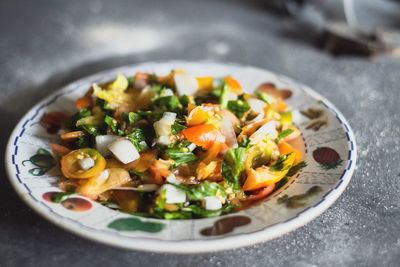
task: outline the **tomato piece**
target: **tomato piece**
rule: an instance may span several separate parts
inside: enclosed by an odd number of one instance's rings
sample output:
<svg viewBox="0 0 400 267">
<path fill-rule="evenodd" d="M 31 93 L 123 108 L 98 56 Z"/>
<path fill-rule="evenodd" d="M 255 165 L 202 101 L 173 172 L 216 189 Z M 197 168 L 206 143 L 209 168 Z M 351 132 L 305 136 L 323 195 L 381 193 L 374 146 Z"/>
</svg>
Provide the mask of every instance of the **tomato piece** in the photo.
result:
<svg viewBox="0 0 400 267">
<path fill-rule="evenodd" d="M 74 150 L 69 153 L 61 158 L 61 170 L 63 174 L 66 178 L 79 179 L 87 179 L 95 176 L 99 174 L 103 171 L 106 165 L 106 161 L 104 158 L 97 150 L 89 148 L 84 148 L 82 149 Z M 94 160 L 94 166 L 87 170 L 82 170 L 79 164 L 79 160 L 85 158 L 89 157 Z"/>
<path fill-rule="evenodd" d="M 215 142 L 221 143 L 225 143 L 225 138 L 222 134 L 214 125 L 208 124 L 202 124 L 200 125 L 199 125 L 184 129 L 182 132 L 186 139 L 191 142 L 206 149 L 210 148 Z"/>
<path fill-rule="evenodd" d="M 165 160 L 159 159 L 160 160 L 155 160 L 151 166 L 149 167 L 150 175 L 148 182 L 156 184 L 161 185 L 164 183 L 164 178 L 165 178 L 171 173 L 170 168 L 170 164 L 169 162 Z"/>
<path fill-rule="evenodd" d="M 272 193 L 275 188 L 275 184 L 272 184 L 266 187 L 254 191 L 250 191 L 249 193 L 251 194 L 244 200 L 247 201 L 254 201 L 262 199 L 266 197 L 270 194 Z"/>
</svg>

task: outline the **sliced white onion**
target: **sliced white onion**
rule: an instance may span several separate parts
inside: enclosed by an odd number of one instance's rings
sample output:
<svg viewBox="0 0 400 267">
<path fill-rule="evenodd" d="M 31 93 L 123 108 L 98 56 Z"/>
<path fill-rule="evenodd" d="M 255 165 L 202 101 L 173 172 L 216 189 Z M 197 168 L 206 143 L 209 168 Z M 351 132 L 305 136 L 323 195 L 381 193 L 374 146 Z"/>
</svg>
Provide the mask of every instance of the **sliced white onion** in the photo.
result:
<svg viewBox="0 0 400 267">
<path fill-rule="evenodd" d="M 85 171 L 90 169 L 95 165 L 95 161 L 91 158 L 89 157 L 85 157 L 87 158 L 80 159 L 78 162 L 79 165 L 81 169 Z"/>
<path fill-rule="evenodd" d="M 252 110 L 255 112 L 259 113 L 263 113 L 264 112 L 265 102 L 264 102 L 261 100 L 255 98 L 251 98 L 247 100 L 247 102 Z"/>
<path fill-rule="evenodd" d="M 137 191 L 146 192 L 153 192 L 158 190 L 159 186 L 155 184 L 142 184 L 137 187 Z"/>
<path fill-rule="evenodd" d="M 221 133 L 225 136 L 227 145 L 231 148 L 235 148 L 238 147 L 238 144 L 235 132 L 233 126 L 231 122 L 228 118 L 224 117 L 223 117 L 221 125 Z"/>
<path fill-rule="evenodd" d="M 193 76 L 188 74 L 180 73 L 179 74 L 175 74 L 174 77 L 175 85 L 177 90 L 180 95 L 191 95 L 195 94 L 198 89 L 198 84 L 197 79 Z"/>
<path fill-rule="evenodd" d="M 109 178 L 110 174 L 109 169 L 106 169 L 102 171 L 97 178 L 100 180 L 98 181 L 104 182 Z"/>
<path fill-rule="evenodd" d="M 107 156 L 111 154 L 111 153 L 108 148 L 108 147 L 112 142 L 116 141 L 119 137 L 114 135 L 99 135 L 95 137 L 96 147 L 96 148 L 99 152 L 101 154 L 104 156 Z"/>
<path fill-rule="evenodd" d="M 259 122 L 264 119 L 265 115 L 265 114 L 266 113 L 262 112 L 258 114 L 255 118 L 251 120 L 246 122 L 246 124 L 250 124 L 254 123 Z"/>
<path fill-rule="evenodd" d="M 165 190 L 166 202 L 166 203 L 171 204 L 184 203 L 186 200 L 186 196 L 185 192 L 179 189 L 172 185 L 166 184 L 162 186 L 162 190 Z"/>
<path fill-rule="evenodd" d="M 218 210 L 222 208 L 222 204 L 220 200 L 217 196 L 208 196 L 204 198 L 204 206 L 206 210 Z"/>
<path fill-rule="evenodd" d="M 125 139 L 120 139 L 113 142 L 109 145 L 109 150 L 113 153 L 115 157 L 123 163 L 126 164 L 131 162 L 139 158 L 140 156 L 136 148 L 129 140 Z"/>
<path fill-rule="evenodd" d="M 277 123 L 276 121 L 271 121 L 269 122 L 268 122 L 261 127 L 255 132 L 250 136 L 250 142 L 251 144 L 255 144 L 263 140 L 267 135 L 272 139 L 278 138 L 277 137 L 277 133 L 276 129 Z"/>
<path fill-rule="evenodd" d="M 187 147 L 189 150 L 191 152 L 195 149 L 196 149 L 197 146 L 193 143 L 189 144 Z"/>
<path fill-rule="evenodd" d="M 171 133 L 171 127 L 173 124 L 176 118 L 176 113 L 168 112 L 164 112 L 162 118 L 154 123 L 153 126 L 158 137 L 159 136 L 169 136 Z"/>
<path fill-rule="evenodd" d="M 162 119 L 166 124 L 170 124 L 171 125 L 175 122 L 176 116 L 178 114 L 171 112 L 164 112 L 163 115 Z"/>
<path fill-rule="evenodd" d="M 159 136 L 157 139 L 157 143 L 161 145 L 165 145 L 165 146 L 169 145 L 171 141 L 169 137 L 170 136 L 168 136 L 162 135 L 164 136 Z"/>
<path fill-rule="evenodd" d="M 168 88 L 169 89 L 165 89 L 164 94 L 164 96 L 173 96 L 174 94 L 172 90 Z"/>
<path fill-rule="evenodd" d="M 180 183 L 177 179 L 175 175 L 172 173 L 166 177 L 166 181 L 173 184 L 180 184 Z"/>
</svg>

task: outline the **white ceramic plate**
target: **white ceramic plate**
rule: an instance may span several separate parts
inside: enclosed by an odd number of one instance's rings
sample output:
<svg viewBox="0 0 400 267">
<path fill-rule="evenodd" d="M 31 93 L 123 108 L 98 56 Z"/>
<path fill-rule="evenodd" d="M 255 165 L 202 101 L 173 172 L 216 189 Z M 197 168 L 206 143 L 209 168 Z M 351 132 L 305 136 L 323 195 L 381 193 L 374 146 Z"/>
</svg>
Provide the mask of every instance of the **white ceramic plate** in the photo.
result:
<svg viewBox="0 0 400 267">
<path fill-rule="evenodd" d="M 312 220 L 329 207 L 339 197 L 350 181 L 356 162 L 356 147 L 354 135 L 348 123 L 341 113 L 327 100 L 307 87 L 282 76 L 274 74 L 268 71 L 252 67 L 208 62 L 175 62 L 151 63 L 122 67 L 106 71 L 81 79 L 55 92 L 33 107 L 21 120 L 15 128 L 8 143 L 5 159 L 9 178 L 16 191 L 27 204 L 42 216 L 59 226 L 83 237 L 115 246 L 133 249 L 163 252 L 194 253 L 229 249 L 253 244 L 271 239 L 293 230 Z M 49 143 L 57 141 L 57 136 L 49 133 L 39 122 L 43 114 L 52 111 L 65 111 L 74 112 L 74 99 L 83 95 L 93 82 L 101 83 L 112 80 L 118 72 L 130 75 L 138 71 L 153 72 L 164 75 L 174 68 L 181 68 L 194 75 L 233 76 L 241 83 L 245 90 L 251 92 L 261 83 L 272 82 L 280 88 L 289 88 L 294 94 L 287 100 L 292 109 L 303 112 L 295 112 L 294 121 L 302 132 L 306 147 L 306 157 L 307 167 L 293 177 L 279 190 L 259 204 L 243 211 L 214 218 L 171 221 L 136 217 L 113 210 L 79 196 L 73 195 L 61 204 L 48 201 L 49 192 L 58 192 L 57 181 L 60 173 L 49 151 Z"/>
</svg>

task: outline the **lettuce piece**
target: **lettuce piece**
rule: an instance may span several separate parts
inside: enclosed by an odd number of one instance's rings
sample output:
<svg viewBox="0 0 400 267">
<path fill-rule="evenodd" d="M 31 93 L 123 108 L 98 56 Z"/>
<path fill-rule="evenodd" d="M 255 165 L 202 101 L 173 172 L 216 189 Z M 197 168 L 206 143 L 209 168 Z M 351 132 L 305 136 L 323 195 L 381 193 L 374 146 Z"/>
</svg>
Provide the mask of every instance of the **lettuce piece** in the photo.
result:
<svg viewBox="0 0 400 267">
<path fill-rule="evenodd" d="M 239 179 L 242 172 L 245 168 L 244 163 L 246 159 L 246 148 L 242 147 L 232 148 L 227 151 L 224 156 L 224 161 L 222 165 L 222 174 L 228 184 L 232 187 L 234 191 L 239 191 L 240 189 Z"/>
<path fill-rule="evenodd" d="M 227 194 L 224 189 L 221 185 L 215 182 L 204 181 L 197 185 L 193 186 L 186 185 L 182 184 L 172 184 L 185 192 L 187 196 L 189 201 L 199 201 L 204 199 L 205 197 L 210 196 L 217 196 L 222 198 L 226 198 Z"/>
</svg>

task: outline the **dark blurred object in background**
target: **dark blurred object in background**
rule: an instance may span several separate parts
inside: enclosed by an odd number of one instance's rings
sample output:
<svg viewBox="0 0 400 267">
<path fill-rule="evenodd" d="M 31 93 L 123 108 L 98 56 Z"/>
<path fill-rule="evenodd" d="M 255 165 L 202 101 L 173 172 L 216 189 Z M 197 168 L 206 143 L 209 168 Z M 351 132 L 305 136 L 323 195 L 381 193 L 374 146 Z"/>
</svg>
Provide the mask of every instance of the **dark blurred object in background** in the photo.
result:
<svg viewBox="0 0 400 267">
<path fill-rule="evenodd" d="M 275 0 L 270 2 L 270 7 L 275 11 L 294 17 L 299 25 L 299 30 L 304 30 L 315 35 L 318 47 L 326 50 L 335 55 L 347 55 L 370 56 L 383 53 L 394 55 L 399 55 L 400 41 L 400 0 Z"/>
</svg>

